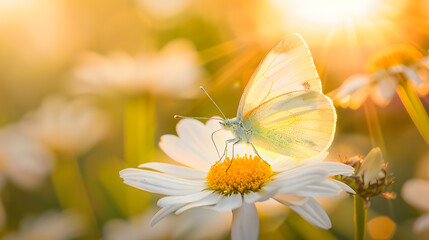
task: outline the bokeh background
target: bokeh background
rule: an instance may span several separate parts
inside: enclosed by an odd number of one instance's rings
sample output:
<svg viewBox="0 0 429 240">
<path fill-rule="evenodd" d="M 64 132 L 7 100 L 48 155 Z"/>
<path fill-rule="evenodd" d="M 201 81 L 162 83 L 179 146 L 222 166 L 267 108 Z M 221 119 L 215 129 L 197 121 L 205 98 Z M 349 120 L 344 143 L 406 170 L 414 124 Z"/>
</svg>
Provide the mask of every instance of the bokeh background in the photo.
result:
<svg viewBox="0 0 429 240">
<path fill-rule="evenodd" d="M 375 51 L 390 44 L 409 43 L 426 54 L 429 47 L 429 2 L 424 0 L 274 0 L 266 1 L 128 0 L 0 0 L 0 178 L 1 182 L 0 239 L 33 239 L 37 236 L 45 236 L 39 239 L 229 239 L 228 215 L 190 211 L 182 216 L 170 216 L 153 229 L 147 225 L 156 208 L 157 196 L 134 189 L 122 183 L 118 173 L 122 168 L 135 167 L 146 161 L 170 161 L 156 146 L 162 134 L 175 134 L 175 114 L 208 117 L 220 114 L 198 87 L 203 85 L 228 117 L 234 117 L 243 88 L 266 51 L 288 33 L 301 33 L 312 53 L 326 94 L 333 91 L 350 75 L 365 72 L 366 59 Z M 413 232 L 413 221 L 424 212 L 406 203 L 401 194 L 402 185 L 411 178 L 429 179 L 429 149 L 396 95 L 388 106 L 353 110 L 338 108 L 338 123 L 336 136 L 329 155 L 331 160 L 367 153 L 382 137 L 384 158 L 389 163 L 388 171 L 394 174 L 395 182 L 388 190 L 398 194 L 395 200 L 379 197 L 372 199 L 368 219 L 368 239 L 428 239 L 428 232 Z M 353 235 L 353 199 L 344 195 L 337 198 L 319 199 L 331 218 L 334 227 L 329 231 L 319 230 L 286 209 L 261 211 L 261 239 L 351 239 Z M 381 131 L 376 142 L 367 124 L 368 115 L 378 118 Z M 421 100 L 428 110 L 429 99 L 426 95 Z"/>
</svg>

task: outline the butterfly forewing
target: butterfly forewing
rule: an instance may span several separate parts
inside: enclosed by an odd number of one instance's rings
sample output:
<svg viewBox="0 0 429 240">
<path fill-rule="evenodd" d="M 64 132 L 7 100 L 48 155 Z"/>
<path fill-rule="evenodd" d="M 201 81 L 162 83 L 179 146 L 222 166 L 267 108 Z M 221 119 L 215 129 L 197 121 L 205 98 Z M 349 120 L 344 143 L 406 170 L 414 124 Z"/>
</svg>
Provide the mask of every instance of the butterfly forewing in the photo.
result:
<svg viewBox="0 0 429 240">
<path fill-rule="evenodd" d="M 300 35 L 296 34 L 292 34 L 287 37 L 275 45 L 266 55 L 259 65 L 249 81 L 243 93 L 237 113 L 237 118 L 242 119 L 253 110 L 263 103 L 286 93 L 299 90 L 309 90 L 321 92 L 321 83 L 311 56 L 311 54 L 306 44 Z"/>
<path fill-rule="evenodd" d="M 306 90 L 287 93 L 265 102 L 249 114 L 245 121 L 249 121 L 253 127 L 253 134 L 252 143 L 262 148 L 281 154 L 298 158 L 308 158 L 326 150 L 330 145 L 333 139 L 336 121 L 336 114 L 331 100 L 321 93 L 317 91 L 304 91 Z"/>
</svg>

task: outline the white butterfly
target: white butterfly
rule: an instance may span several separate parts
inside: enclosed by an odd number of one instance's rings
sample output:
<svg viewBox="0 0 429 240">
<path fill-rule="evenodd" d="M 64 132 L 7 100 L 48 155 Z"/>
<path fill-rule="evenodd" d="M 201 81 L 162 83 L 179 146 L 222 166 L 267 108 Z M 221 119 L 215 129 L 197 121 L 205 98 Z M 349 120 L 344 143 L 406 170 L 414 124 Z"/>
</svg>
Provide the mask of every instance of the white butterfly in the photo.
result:
<svg viewBox="0 0 429 240">
<path fill-rule="evenodd" d="M 250 144 L 258 155 L 255 146 L 273 152 L 297 158 L 307 158 L 327 150 L 333 140 L 336 124 L 336 112 L 331 100 L 322 93 L 321 82 L 318 75 L 309 50 L 305 42 L 299 34 L 292 34 L 276 44 L 265 56 L 250 79 L 242 95 L 238 109 L 236 118 L 226 119 L 221 122 L 223 128 L 232 132 L 236 138 L 226 141 L 233 144 L 242 143 Z"/>
</svg>

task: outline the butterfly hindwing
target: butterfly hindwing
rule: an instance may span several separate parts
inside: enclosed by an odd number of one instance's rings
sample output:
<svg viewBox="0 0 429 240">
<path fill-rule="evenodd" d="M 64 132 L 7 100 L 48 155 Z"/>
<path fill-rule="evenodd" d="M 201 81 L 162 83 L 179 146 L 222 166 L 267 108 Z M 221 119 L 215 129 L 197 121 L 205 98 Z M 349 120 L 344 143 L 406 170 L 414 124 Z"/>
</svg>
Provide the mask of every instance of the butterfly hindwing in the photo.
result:
<svg viewBox="0 0 429 240">
<path fill-rule="evenodd" d="M 330 99 L 318 91 L 307 91 L 296 91 L 281 95 L 264 103 L 248 114 L 248 117 L 243 121 L 251 123 L 253 134 L 252 143 L 259 147 L 281 154 L 298 158 L 307 158 L 324 151 L 330 146 L 334 136 L 336 121 L 336 115 L 335 110 Z"/>
</svg>

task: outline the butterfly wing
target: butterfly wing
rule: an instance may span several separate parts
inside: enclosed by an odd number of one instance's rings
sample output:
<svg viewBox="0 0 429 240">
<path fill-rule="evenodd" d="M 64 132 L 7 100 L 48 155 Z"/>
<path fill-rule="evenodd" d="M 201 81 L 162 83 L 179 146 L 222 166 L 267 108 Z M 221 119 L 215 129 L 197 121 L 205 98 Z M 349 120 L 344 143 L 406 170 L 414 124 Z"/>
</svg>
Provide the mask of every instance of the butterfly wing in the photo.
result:
<svg viewBox="0 0 429 240">
<path fill-rule="evenodd" d="M 321 92 L 321 83 L 311 56 L 311 54 L 305 42 L 299 34 L 292 34 L 276 44 L 265 56 L 253 74 L 246 87 L 241 98 L 237 114 L 237 119 L 242 119 L 251 111 L 263 103 L 281 95 L 290 92 L 300 90 L 309 90 Z"/>
<path fill-rule="evenodd" d="M 336 123 L 336 113 L 331 100 L 320 92 L 316 91 L 297 91 L 281 95 L 262 104 L 248 115 L 244 122 L 248 127 L 252 129 L 253 135 L 251 142 L 257 146 L 273 152 L 298 158 L 308 158 L 326 150 L 332 142 L 334 135 Z"/>
</svg>

